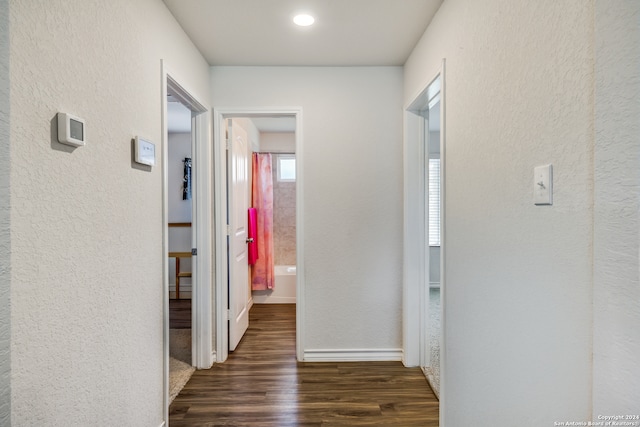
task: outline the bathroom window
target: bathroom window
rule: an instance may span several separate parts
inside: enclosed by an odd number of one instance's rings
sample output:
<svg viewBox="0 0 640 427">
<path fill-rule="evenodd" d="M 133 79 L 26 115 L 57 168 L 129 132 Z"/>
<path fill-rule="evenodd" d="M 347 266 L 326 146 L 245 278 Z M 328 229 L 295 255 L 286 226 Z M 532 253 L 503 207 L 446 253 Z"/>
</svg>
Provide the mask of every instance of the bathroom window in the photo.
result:
<svg viewBox="0 0 640 427">
<path fill-rule="evenodd" d="M 277 180 L 280 182 L 295 182 L 296 178 L 296 160 L 294 155 L 278 155 L 278 161 Z"/>
</svg>

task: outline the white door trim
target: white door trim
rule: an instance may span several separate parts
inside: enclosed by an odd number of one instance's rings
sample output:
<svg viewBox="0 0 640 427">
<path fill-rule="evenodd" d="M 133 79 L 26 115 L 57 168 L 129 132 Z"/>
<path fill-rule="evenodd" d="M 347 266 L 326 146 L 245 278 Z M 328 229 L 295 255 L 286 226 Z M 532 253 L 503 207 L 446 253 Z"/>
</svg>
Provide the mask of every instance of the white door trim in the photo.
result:
<svg viewBox="0 0 640 427">
<path fill-rule="evenodd" d="M 211 114 L 208 110 L 192 117 L 195 152 L 193 191 L 195 192 L 196 206 L 197 257 L 196 272 L 197 282 L 195 288 L 192 292 L 192 312 L 193 341 L 192 350 L 194 355 L 193 362 L 196 369 L 209 369 L 215 361 L 215 353 L 213 347 L 213 319 L 212 314 L 213 306 L 212 302 L 213 296 L 213 215 L 212 200 L 213 184 Z"/>
<path fill-rule="evenodd" d="M 162 101 L 162 145 L 161 149 L 163 186 L 162 191 L 163 220 L 162 243 L 163 271 L 163 309 L 164 397 L 165 421 L 168 422 L 169 394 L 169 296 L 168 225 L 168 123 L 167 100 L 168 88 L 186 106 L 192 111 L 192 133 L 195 162 L 192 170 L 193 176 L 193 191 L 196 202 L 194 214 L 198 255 L 199 262 L 195 263 L 195 276 L 197 280 L 192 284 L 192 344 L 193 364 L 199 369 L 209 368 L 216 358 L 213 352 L 212 293 L 212 222 L 213 214 L 211 204 L 212 182 L 211 121 L 210 109 L 203 103 L 196 99 L 175 74 L 170 71 L 163 59 L 161 63 L 162 85 L 161 91 Z"/>
<path fill-rule="evenodd" d="M 229 351 L 228 342 L 228 289 L 227 285 L 228 271 L 228 266 L 226 242 L 227 234 L 226 220 L 227 202 L 226 185 L 227 173 L 225 161 L 226 157 L 226 146 L 224 120 L 228 118 L 294 116 L 296 120 L 296 128 L 295 132 L 296 144 L 296 247 L 297 266 L 296 287 L 296 358 L 302 362 L 304 355 L 304 256 L 303 196 L 304 174 L 302 107 L 246 108 L 229 108 L 217 107 L 213 109 L 215 192 L 215 272 L 216 353 L 218 362 L 223 362 L 227 359 Z"/>
<path fill-rule="evenodd" d="M 441 427 L 445 427 L 445 406 L 446 400 L 445 396 L 446 378 L 446 356 L 447 352 L 446 339 L 446 322 L 447 318 L 446 313 L 447 301 L 446 270 L 446 252 L 447 246 L 446 229 L 446 181 L 447 183 L 446 140 L 446 60 L 443 59 L 440 73 L 441 83 L 441 92 L 440 144 L 441 159 L 440 163 L 441 171 L 440 205 L 441 245 L 440 271 L 441 321 L 440 352 L 440 367 L 439 416 Z"/>
<path fill-rule="evenodd" d="M 423 142 L 424 126 L 422 117 L 411 112 L 406 108 L 404 114 L 405 121 L 404 148 L 404 212 L 403 249 L 404 255 L 403 270 L 403 362 L 405 366 L 419 366 L 422 340 L 421 333 L 422 306 L 420 300 L 422 293 L 421 289 L 426 279 L 429 265 L 425 250 L 425 224 L 427 217 L 425 210 L 425 192 L 426 187 L 424 170 L 425 164 L 424 159 L 425 155 Z"/>
<path fill-rule="evenodd" d="M 416 112 L 429 100 L 428 88 L 439 77 L 441 85 L 440 90 L 441 113 L 440 122 L 441 190 L 441 256 L 440 260 L 441 306 L 440 383 L 440 413 L 441 425 L 444 426 L 444 414 L 446 378 L 446 320 L 447 292 L 445 263 L 446 259 L 446 130 L 445 61 L 443 58 L 440 68 L 434 73 L 432 78 L 404 109 L 404 241 L 403 290 L 403 346 L 404 354 L 403 363 L 407 366 L 418 366 L 421 361 L 421 350 L 424 346 L 424 341 L 429 339 L 425 334 L 423 324 L 428 315 L 428 282 L 429 262 L 426 252 L 428 243 L 425 225 L 428 219 L 427 202 L 426 198 L 427 184 L 425 173 L 427 169 L 427 154 L 424 148 L 424 121 Z"/>
</svg>

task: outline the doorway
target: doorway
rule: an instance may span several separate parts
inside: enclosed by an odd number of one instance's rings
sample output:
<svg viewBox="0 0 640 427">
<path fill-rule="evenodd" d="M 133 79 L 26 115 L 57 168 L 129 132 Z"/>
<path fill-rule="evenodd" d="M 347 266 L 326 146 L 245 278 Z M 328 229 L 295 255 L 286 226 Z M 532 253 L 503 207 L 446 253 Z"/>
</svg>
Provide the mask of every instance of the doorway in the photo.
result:
<svg viewBox="0 0 640 427">
<path fill-rule="evenodd" d="M 183 329 L 190 331 L 185 338 L 185 364 L 201 369 L 210 367 L 214 359 L 213 347 L 212 296 L 212 258 L 212 228 L 213 216 L 211 204 L 212 181 L 211 120 L 207 107 L 188 92 L 172 75 L 163 60 L 161 67 L 162 71 L 163 123 L 162 162 L 163 190 L 163 245 L 162 249 L 164 264 L 163 272 L 164 362 L 164 382 L 165 418 L 168 419 L 170 379 L 169 375 L 171 330 L 170 325 L 170 298 L 182 300 L 188 293 L 190 305 L 190 316 L 181 319 Z M 185 124 L 182 130 L 180 138 L 170 137 L 170 128 L 174 130 L 171 116 L 175 116 L 180 110 Z M 177 162 L 177 178 L 169 171 L 170 157 Z M 182 204 L 177 210 L 181 213 L 170 212 L 169 204 Z M 178 249 L 174 244 L 187 245 Z M 181 154 L 177 158 L 173 155 L 177 151 Z M 171 236 L 175 231 L 178 235 Z"/>
<path fill-rule="evenodd" d="M 241 253 L 232 247 L 237 233 L 243 234 L 241 228 L 224 220 L 234 217 L 233 210 L 238 198 L 226 183 L 231 182 L 236 170 L 240 170 L 234 157 L 228 154 L 227 148 L 233 150 L 233 143 L 236 138 L 230 128 L 242 129 L 247 136 L 249 151 L 259 156 L 269 153 L 273 173 L 277 173 L 292 165 L 290 159 L 295 158 L 293 170 L 295 178 L 295 191 L 288 197 L 293 197 L 294 234 L 292 247 L 295 266 L 288 266 L 290 272 L 293 268 L 296 273 L 293 277 L 293 299 L 287 302 L 296 304 L 296 357 L 302 361 L 303 290 L 301 272 L 304 268 L 302 261 L 302 208 L 301 203 L 303 170 L 301 161 L 302 139 L 302 111 L 298 107 L 284 109 L 236 109 L 214 110 L 214 136 L 216 151 L 217 190 L 216 207 L 216 229 L 220 231 L 221 236 L 227 235 L 227 239 L 216 239 L 216 291 L 216 312 L 217 362 L 224 362 L 241 337 L 241 333 L 236 328 L 242 329 L 246 327 L 241 316 L 244 310 L 248 310 L 254 302 L 254 297 L 260 304 L 270 297 L 277 297 L 276 288 L 280 292 L 285 286 L 279 286 L 271 291 L 266 286 L 264 291 L 252 292 L 251 287 L 255 279 L 245 281 L 241 278 L 236 287 L 245 287 L 235 295 L 234 292 L 234 265 L 237 260 L 242 258 Z M 272 140 L 275 134 L 279 134 L 280 139 L 290 139 L 291 145 L 287 148 L 267 148 L 267 140 Z M 238 214 L 247 225 L 247 214 L 246 210 Z M 245 271 L 250 271 L 246 261 L 243 261 Z M 273 183 L 278 186 L 277 174 Z M 238 241 L 236 246 L 240 247 L 242 242 Z M 233 255 L 229 255 L 226 244 Z M 290 134 L 288 138 L 283 134 Z"/>
<path fill-rule="evenodd" d="M 428 261 L 427 284 L 424 296 L 421 300 L 426 307 L 421 323 L 423 327 L 423 346 L 421 350 L 421 361 L 420 365 L 436 395 L 439 396 L 440 384 L 440 368 L 441 306 L 441 291 L 440 270 L 441 248 L 441 225 L 440 221 L 441 199 L 441 140 L 440 136 L 441 126 L 440 116 L 441 114 L 440 79 L 438 76 L 429 87 L 429 97 L 426 108 L 420 111 L 420 115 L 425 119 L 424 126 L 425 165 L 424 172 L 426 176 L 426 204 L 425 209 L 427 213 L 425 222 L 426 234 L 426 254 Z"/>
<path fill-rule="evenodd" d="M 445 274 L 445 164 L 444 60 L 441 69 L 406 109 L 405 116 L 405 287 L 404 318 L 405 322 L 404 337 L 406 357 L 405 364 L 411 366 L 420 366 L 436 395 L 440 396 L 444 387 L 445 320 L 446 297 Z"/>
<path fill-rule="evenodd" d="M 193 220 L 193 208 L 195 204 L 192 174 L 193 159 L 192 111 L 178 99 L 169 86 L 167 92 L 167 157 L 169 190 L 167 194 L 168 214 L 169 298 L 169 392 L 171 401 L 184 386 L 193 372 L 195 363 L 194 358 L 192 331 L 193 316 L 192 303 L 193 286 L 196 278 L 194 271 L 196 257 L 192 255 L 192 248 L 196 248 L 196 224 Z"/>
</svg>

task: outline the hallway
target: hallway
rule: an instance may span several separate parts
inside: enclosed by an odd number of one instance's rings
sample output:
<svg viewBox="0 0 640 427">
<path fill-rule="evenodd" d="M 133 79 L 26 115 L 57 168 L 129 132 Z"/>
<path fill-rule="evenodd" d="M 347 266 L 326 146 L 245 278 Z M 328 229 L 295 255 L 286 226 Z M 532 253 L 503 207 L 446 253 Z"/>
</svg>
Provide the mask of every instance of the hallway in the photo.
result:
<svg viewBox="0 0 640 427">
<path fill-rule="evenodd" d="M 438 402 L 419 368 L 405 368 L 398 362 L 336 363 L 298 363 L 295 358 L 295 304 L 262 304 L 253 306 L 250 313 L 250 326 L 240 345 L 224 364 L 217 364 L 210 370 L 197 371 L 170 407 L 170 426 L 229 426 L 276 427 L 388 426 L 421 427 L 438 426 Z"/>
</svg>

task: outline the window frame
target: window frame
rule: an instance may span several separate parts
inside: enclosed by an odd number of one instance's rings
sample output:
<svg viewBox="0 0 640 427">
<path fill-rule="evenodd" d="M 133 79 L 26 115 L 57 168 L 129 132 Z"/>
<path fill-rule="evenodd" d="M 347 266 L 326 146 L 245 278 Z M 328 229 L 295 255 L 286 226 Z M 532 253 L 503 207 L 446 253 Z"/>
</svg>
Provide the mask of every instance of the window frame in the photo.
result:
<svg viewBox="0 0 640 427">
<path fill-rule="evenodd" d="M 296 158 L 295 154 L 277 154 L 277 182 L 289 182 L 291 183 L 296 182 L 296 178 L 297 172 Z M 293 178 L 283 178 L 282 173 L 282 169 L 283 169 L 281 164 L 283 160 L 288 161 L 293 160 L 294 164 L 293 174 L 294 174 Z"/>
</svg>

